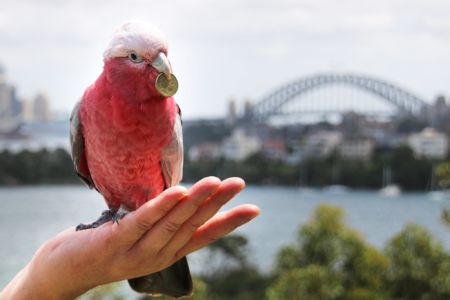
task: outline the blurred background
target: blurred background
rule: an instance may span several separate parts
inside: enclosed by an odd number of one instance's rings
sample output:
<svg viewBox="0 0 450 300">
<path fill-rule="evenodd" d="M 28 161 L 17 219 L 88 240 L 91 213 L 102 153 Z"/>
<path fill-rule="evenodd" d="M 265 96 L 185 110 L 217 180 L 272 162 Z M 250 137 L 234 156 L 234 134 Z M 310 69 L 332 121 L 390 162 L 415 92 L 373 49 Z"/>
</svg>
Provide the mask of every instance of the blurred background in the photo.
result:
<svg viewBox="0 0 450 300">
<path fill-rule="evenodd" d="M 242 176 L 249 186 L 233 203 L 254 203 L 261 207 L 262 215 L 236 233 L 189 257 L 196 277 L 197 299 L 450 299 L 450 294 L 450 200 L 450 156 L 448 147 L 450 130 L 450 54 L 450 4 L 444 0 L 370 0 L 360 1 L 304 0 L 214 1 L 206 0 L 140 1 L 39 1 L 0 1 L 0 287 L 5 286 L 30 259 L 41 243 L 68 227 L 92 220 L 106 207 L 100 195 L 82 186 L 74 173 L 69 153 L 68 120 L 72 108 L 83 92 L 102 72 L 102 54 L 115 28 L 126 20 L 144 20 L 158 26 L 169 39 L 169 58 L 181 86 L 175 97 L 183 112 L 185 149 L 184 185 L 188 185 L 205 176 Z M 118 283 L 89 292 L 84 299 L 138 299 L 124 284 Z"/>
</svg>

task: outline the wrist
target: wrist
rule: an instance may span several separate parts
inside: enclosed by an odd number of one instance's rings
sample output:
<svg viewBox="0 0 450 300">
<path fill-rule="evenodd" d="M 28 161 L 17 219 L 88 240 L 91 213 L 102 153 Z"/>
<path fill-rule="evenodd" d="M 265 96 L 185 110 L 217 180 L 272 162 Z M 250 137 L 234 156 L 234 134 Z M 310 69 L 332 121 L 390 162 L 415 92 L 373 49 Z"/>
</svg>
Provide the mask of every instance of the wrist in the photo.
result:
<svg viewBox="0 0 450 300">
<path fill-rule="evenodd" d="M 51 241 L 43 245 L 37 252 L 32 259 L 13 279 L 0 293 L 0 300 L 7 299 L 21 300 L 22 299 L 74 299 L 90 289 L 92 286 L 81 286 L 79 281 L 71 279 L 76 270 L 72 270 L 66 269 L 62 263 L 52 253 L 54 249 L 51 245 Z"/>
<path fill-rule="evenodd" d="M 27 275 L 28 271 L 28 265 L 18 273 L 16 275 L 4 288 L 0 293 L 0 298 L 1 300 L 5 299 L 16 299 L 20 300 L 23 299 L 27 299 L 27 294 L 25 289 L 24 288 L 24 283 L 26 280 Z"/>
<path fill-rule="evenodd" d="M 38 274 L 34 269 L 31 263 L 30 263 L 16 275 L 12 281 L 0 292 L 0 300 L 7 299 L 23 300 L 32 299 L 74 299 L 86 291 L 82 289 L 75 289 L 67 285 L 61 286 L 58 282 L 54 282 L 43 274 Z"/>
</svg>

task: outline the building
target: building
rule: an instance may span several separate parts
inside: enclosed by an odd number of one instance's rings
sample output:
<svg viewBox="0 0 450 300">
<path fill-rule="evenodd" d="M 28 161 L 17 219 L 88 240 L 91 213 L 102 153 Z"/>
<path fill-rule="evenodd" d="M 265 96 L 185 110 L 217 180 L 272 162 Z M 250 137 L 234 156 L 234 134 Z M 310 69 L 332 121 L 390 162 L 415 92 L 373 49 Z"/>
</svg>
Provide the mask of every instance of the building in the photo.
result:
<svg viewBox="0 0 450 300">
<path fill-rule="evenodd" d="M 262 142 L 258 137 L 250 135 L 242 128 L 237 128 L 232 132 L 231 136 L 225 139 L 222 144 L 222 153 L 225 158 L 230 160 L 241 161 L 245 159 L 251 155 L 261 150 L 262 148 Z"/>
<path fill-rule="evenodd" d="M 448 139 L 446 135 L 438 132 L 434 129 L 429 127 L 424 129 L 418 133 L 411 134 L 408 139 L 408 143 L 414 152 L 417 157 L 422 157 L 430 159 L 442 159 L 447 156 L 448 148 Z"/>
<path fill-rule="evenodd" d="M 263 150 L 265 157 L 269 158 L 270 159 L 275 159 L 280 160 L 286 158 L 287 154 L 286 144 L 285 143 L 282 139 L 278 138 L 270 138 L 263 141 Z"/>
<path fill-rule="evenodd" d="M 228 111 L 227 113 L 226 120 L 229 125 L 233 125 L 236 123 L 237 119 L 237 113 L 236 102 L 234 99 L 230 99 L 228 103 Z"/>
<path fill-rule="evenodd" d="M 341 143 L 342 137 L 342 133 L 335 131 L 318 131 L 308 136 L 304 148 L 304 156 L 309 157 L 317 157 L 322 158 L 330 155 L 337 147 Z"/>
<path fill-rule="evenodd" d="M 13 105 L 15 94 L 15 88 L 11 85 L 10 85 L 5 81 L 0 81 L 0 116 L 2 116 L 9 115 L 13 113 Z"/>
<path fill-rule="evenodd" d="M 188 152 L 188 157 L 190 161 L 199 161 L 212 160 L 216 160 L 220 158 L 222 153 L 221 148 L 222 150 L 220 143 L 208 142 L 197 145 L 191 146 Z"/>
<path fill-rule="evenodd" d="M 41 122 L 48 122 L 51 120 L 51 116 L 48 97 L 43 93 L 39 93 L 35 98 L 33 102 L 33 117 L 34 121 Z"/>
<path fill-rule="evenodd" d="M 15 87 L 7 82 L 4 70 L 0 65 L 0 133 L 9 133 L 17 130 L 21 123 L 21 104 L 18 100 L 16 96 L 16 91 Z"/>
<path fill-rule="evenodd" d="M 252 102 L 248 99 L 246 99 L 244 105 L 244 112 L 242 117 L 243 121 L 248 122 L 252 120 L 253 118 L 253 111 L 254 107 Z"/>
<path fill-rule="evenodd" d="M 32 122 L 34 119 L 33 102 L 32 102 L 27 99 L 22 99 L 21 104 L 21 110 L 22 120 L 25 122 Z"/>
<path fill-rule="evenodd" d="M 422 114 L 427 120 L 430 126 L 441 132 L 450 133 L 450 121 L 448 117 L 450 113 L 450 107 L 448 103 L 447 98 L 443 95 L 439 95 L 432 104 L 428 106 Z"/>
<path fill-rule="evenodd" d="M 370 159 L 372 155 L 375 146 L 374 142 L 370 139 L 366 138 L 354 138 L 350 139 L 345 139 L 338 147 L 338 151 L 341 157 L 351 160 L 361 160 L 366 161 Z"/>
</svg>

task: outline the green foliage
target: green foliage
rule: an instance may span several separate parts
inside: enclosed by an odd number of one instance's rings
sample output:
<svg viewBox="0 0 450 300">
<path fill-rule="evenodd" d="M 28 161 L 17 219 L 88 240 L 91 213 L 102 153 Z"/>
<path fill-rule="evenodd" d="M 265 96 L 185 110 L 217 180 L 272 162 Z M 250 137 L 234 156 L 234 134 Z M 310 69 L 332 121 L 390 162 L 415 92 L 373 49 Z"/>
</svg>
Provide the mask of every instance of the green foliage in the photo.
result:
<svg viewBox="0 0 450 300">
<path fill-rule="evenodd" d="M 344 293 L 343 288 L 338 278 L 326 268 L 326 267 L 312 264 L 304 268 L 296 268 L 290 271 L 283 273 L 279 278 L 267 291 L 267 299 L 272 300 L 284 299 L 301 300 L 310 300 L 322 299 L 320 300 L 336 299 Z"/>
<path fill-rule="evenodd" d="M 436 291 L 439 295 L 443 296 L 443 298 L 450 299 L 450 258 L 447 254 L 447 257 L 440 263 L 436 276 L 432 279 L 430 280 L 432 289 Z"/>
<path fill-rule="evenodd" d="M 434 299 L 439 300 L 450 299 L 450 257 L 444 250 L 442 244 L 437 241 L 421 226 L 412 224 L 408 225 L 390 240 L 383 253 L 368 244 L 360 234 L 346 225 L 343 220 L 344 212 L 340 208 L 324 204 L 317 207 L 310 220 L 299 229 L 297 242 L 280 250 L 277 257 L 273 274 L 269 275 L 261 274 L 257 268 L 248 261 L 249 252 L 247 239 L 239 235 L 229 235 L 208 246 L 207 250 L 211 256 L 205 271 L 200 277 L 194 278 L 195 293 L 190 300 L 226 300 L 230 299 L 245 300 L 277 299 L 310 300 L 388 300 L 395 299 L 399 300 Z M 87 294 L 84 299 L 122 299 L 120 294 L 116 289 L 116 285 L 99 288 Z M 144 295 L 141 299 L 155 299 Z M 158 299 L 169 299 L 167 296 Z"/>
<path fill-rule="evenodd" d="M 32 184 L 55 183 L 78 183 L 79 181 L 75 173 L 70 155 L 63 149 L 58 149 L 51 151 L 45 149 L 33 152 L 26 150 L 16 153 L 12 153 L 6 150 L 0 152 L 0 184 L 14 185 L 17 184 Z"/>
<path fill-rule="evenodd" d="M 206 283 L 200 278 L 198 277 L 194 277 L 193 280 L 194 292 L 193 296 L 189 299 L 194 300 L 207 300 L 211 299 L 211 297 L 208 292 L 208 287 Z"/>
<path fill-rule="evenodd" d="M 432 167 L 432 162 L 427 160 L 415 158 L 412 150 L 409 146 L 403 145 L 395 149 L 394 150 L 390 159 L 390 164 L 392 167 L 393 177 L 393 181 L 405 189 L 419 189 L 424 190 L 428 188 Z"/>
<path fill-rule="evenodd" d="M 436 173 L 438 177 L 439 181 L 439 186 L 443 188 L 449 188 L 450 186 L 450 162 L 444 162 L 440 164 L 439 164 L 436 169 Z"/>
<path fill-rule="evenodd" d="M 446 208 L 444 209 L 443 210 L 441 214 L 441 219 L 444 223 L 445 224 L 449 226 L 450 226 L 450 209 Z"/>
<path fill-rule="evenodd" d="M 264 299 L 265 289 L 268 284 L 268 278 L 259 273 L 259 271 L 254 267 L 248 266 L 239 268 L 226 270 L 204 277 L 203 280 L 208 284 L 208 292 L 212 299 L 221 299 L 226 300 L 230 299 L 243 300 L 257 300 Z"/>
<path fill-rule="evenodd" d="M 450 276 L 448 262 L 448 255 L 444 252 L 442 244 L 436 241 L 423 227 L 413 224 L 409 224 L 398 234 L 391 239 L 386 248 L 386 254 L 390 262 L 388 276 L 389 286 L 393 295 L 401 299 L 448 299 L 448 287 L 441 285 L 448 281 Z"/>
<path fill-rule="evenodd" d="M 358 233 L 346 227 L 342 221 L 343 213 L 340 209 L 326 205 L 321 205 L 316 209 L 311 220 L 300 229 L 297 247 L 292 246 L 282 249 L 278 255 L 277 267 L 278 279 L 269 290 L 268 295 L 274 299 L 283 295 L 294 294 L 313 299 L 388 299 L 392 297 L 400 299 L 448 299 L 450 287 L 450 265 L 448 256 L 444 251 L 442 245 L 434 240 L 423 228 L 417 225 L 409 225 L 400 233 L 391 240 L 386 249 L 386 256 L 373 247 L 367 244 Z M 312 266 L 319 266 L 328 273 L 327 277 L 323 275 L 320 280 L 329 280 L 320 284 L 326 291 L 330 287 L 339 286 L 343 288 L 343 293 L 332 297 L 324 294 L 324 290 L 319 289 L 307 288 L 308 280 L 301 276 L 312 276 L 311 273 L 300 273 Z"/>
<path fill-rule="evenodd" d="M 340 184 L 355 188 L 372 188 L 376 189 L 382 187 L 383 169 L 389 165 L 393 174 L 393 182 L 408 190 L 420 190 L 429 189 L 432 161 L 415 157 L 410 147 L 403 144 L 389 152 L 376 151 L 370 160 L 366 161 L 349 160 L 340 157 L 335 153 L 326 158 L 309 158 L 296 165 L 291 165 L 279 160 L 268 159 L 263 153 L 256 153 L 241 162 L 228 161 L 222 158 L 215 161 L 186 162 L 184 172 L 185 180 L 194 181 L 209 175 L 215 175 L 220 177 L 239 176 L 245 179 L 248 183 L 259 184 L 299 185 L 299 183 L 310 186 L 324 186 L 334 184 Z"/>
<path fill-rule="evenodd" d="M 106 299 L 115 300 L 125 300 L 126 298 L 119 292 L 120 282 L 114 282 L 116 283 L 105 284 L 107 285 L 102 285 L 90 290 L 81 296 L 76 299 L 79 300 L 102 300 Z"/>
<path fill-rule="evenodd" d="M 233 260 L 242 265 L 245 265 L 247 262 L 247 251 L 246 247 L 248 243 L 247 239 L 243 236 L 239 235 L 230 235 L 216 241 L 208 246 L 208 250 L 211 252 L 220 252 L 229 260 Z"/>
<path fill-rule="evenodd" d="M 303 263 L 305 265 L 309 263 L 323 265 L 331 268 L 336 264 L 340 263 L 343 244 L 344 240 L 338 236 L 342 232 L 343 226 L 341 221 L 343 213 L 343 211 L 338 208 L 332 207 L 325 205 L 320 205 L 315 211 L 312 220 L 300 229 L 299 240 Z"/>
<path fill-rule="evenodd" d="M 386 300 L 391 299 L 385 292 L 381 291 L 375 291 L 370 289 L 364 288 L 356 288 L 346 291 L 345 296 L 343 299 L 360 300 Z"/>
<path fill-rule="evenodd" d="M 393 181 L 398 184 L 404 189 L 428 189 L 429 185 L 432 161 L 415 158 L 409 146 L 400 146 L 389 153 L 376 151 L 372 158 L 368 161 L 355 161 L 343 159 L 334 153 L 327 158 L 315 158 L 307 159 L 296 165 L 287 164 L 281 160 L 268 159 L 262 152 L 253 154 L 245 160 L 240 162 L 228 161 L 222 158 L 217 160 L 194 162 L 186 160 L 184 167 L 184 180 L 188 182 L 194 182 L 206 176 L 214 175 L 222 178 L 237 176 L 244 178 L 248 183 L 257 184 L 297 185 L 301 183 L 309 186 L 324 186 L 334 184 L 340 184 L 356 188 L 380 188 L 382 184 L 383 167 L 390 166 L 393 172 Z M 26 150 L 16 153 L 12 153 L 6 150 L 0 153 L 0 185 L 58 183 L 76 183 L 80 182 L 75 174 L 70 156 L 64 149 L 57 149 L 53 151 L 44 150 L 34 152 Z M 219 140 L 225 136 L 229 130 L 226 126 L 211 133 L 214 137 L 197 137 L 201 140 L 211 138 Z M 190 130 L 192 134 L 201 129 L 194 126 Z"/>
<path fill-rule="evenodd" d="M 281 249 L 277 254 L 275 272 L 277 274 L 282 274 L 289 271 L 294 269 L 301 265 L 300 261 L 301 257 L 301 255 L 296 247 L 292 246 L 286 246 Z"/>
<path fill-rule="evenodd" d="M 247 239 L 239 235 L 229 235 L 208 246 L 208 251 L 214 254 L 219 254 L 224 261 L 220 264 L 220 268 L 212 271 L 210 270 L 203 275 L 202 279 L 207 285 L 207 292 L 210 298 L 220 300 L 220 299 L 257 300 L 264 299 L 265 289 L 268 284 L 269 277 L 261 274 L 258 269 L 247 260 Z M 207 268 L 213 268 L 212 264 Z M 218 259 L 217 255 L 214 260 Z"/>
<path fill-rule="evenodd" d="M 207 176 L 214 175 L 223 178 L 234 176 L 238 176 L 244 178 L 249 183 L 265 183 L 287 185 L 297 184 L 299 171 L 298 166 L 293 166 L 285 164 L 280 161 L 273 160 L 269 160 L 261 153 L 257 153 L 240 162 L 228 161 L 221 159 L 214 161 L 210 161 L 194 162 L 186 161 L 184 168 L 184 179 L 193 182 Z"/>
<path fill-rule="evenodd" d="M 350 280 L 356 283 L 355 286 L 362 286 L 369 287 L 375 289 L 382 289 L 385 284 L 385 276 L 387 271 L 388 265 L 388 260 L 382 253 L 372 246 L 367 245 L 363 248 L 361 248 L 362 252 L 354 258 L 354 262 L 353 269 L 349 268 L 347 270 Z"/>
<path fill-rule="evenodd" d="M 436 174 L 438 178 L 440 187 L 446 189 L 450 188 L 450 162 L 444 162 L 440 164 L 439 164 L 436 169 Z M 448 226 L 450 226 L 450 209 L 448 208 L 444 208 L 441 215 L 441 220 Z"/>
<path fill-rule="evenodd" d="M 322 204 L 316 209 L 310 221 L 301 227 L 297 245 L 284 248 L 279 252 L 276 267 L 276 274 L 277 280 L 268 290 L 268 299 L 282 299 L 286 295 L 297 293 L 294 299 L 354 299 L 363 299 L 368 295 L 372 295 L 368 299 L 384 299 L 383 289 L 388 262 L 381 252 L 366 243 L 360 234 L 346 226 L 343 222 L 343 211 L 339 208 Z M 320 282 L 320 287 L 315 286 L 313 282 Z"/>
<path fill-rule="evenodd" d="M 212 298 L 210 294 L 208 292 L 208 287 L 206 283 L 200 278 L 198 277 L 193 277 L 193 283 L 194 291 L 193 295 L 185 299 L 196 300 L 211 300 Z M 144 295 L 144 296 L 139 297 L 139 300 L 150 300 L 152 299 L 157 300 L 155 299 L 162 300 L 172 300 L 175 298 L 162 295 L 163 296 L 148 296 Z"/>
</svg>

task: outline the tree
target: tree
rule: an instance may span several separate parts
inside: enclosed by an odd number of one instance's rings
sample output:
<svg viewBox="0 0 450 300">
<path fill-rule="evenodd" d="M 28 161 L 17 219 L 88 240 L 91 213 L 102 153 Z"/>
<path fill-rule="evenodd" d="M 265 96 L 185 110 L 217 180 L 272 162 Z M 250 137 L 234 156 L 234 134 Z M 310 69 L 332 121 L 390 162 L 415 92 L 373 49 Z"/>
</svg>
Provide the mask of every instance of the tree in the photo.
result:
<svg viewBox="0 0 450 300">
<path fill-rule="evenodd" d="M 434 239 L 423 227 L 413 224 L 409 224 L 398 234 L 391 239 L 386 247 L 385 251 L 390 263 L 388 273 L 388 286 L 393 296 L 402 299 L 449 299 L 449 290 L 450 274 L 449 257 L 444 251 L 442 244 Z"/>
<path fill-rule="evenodd" d="M 438 177 L 439 182 L 439 186 L 444 189 L 446 189 L 450 188 L 450 162 L 444 162 L 440 164 L 439 164 L 436 170 L 436 173 Z M 450 226 L 450 209 L 448 208 L 444 208 L 442 212 L 441 218 L 444 223 L 449 226 Z"/>
<path fill-rule="evenodd" d="M 201 278 L 197 277 L 193 277 L 193 282 L 194 292 L 192 296 L 185 299 L 196 300 L 211 300 L 212 298 L 210 294 L 208 292 L 208 287 L 207 285 Z M 142 300 L 153 300 L 151 299 L 157 300 L 155 299 L 162 300 L 171 300 L 175 298 L 171 297 L 163 295 L 164 296 L 142 296 L 137 299 Z M 105 298 L 101 298 L 99 299 L 103 299 Z"/>
<path fill-rule="evenodd" d="M 296 268 L 282 274 L 274 284 L 267 290 L 267 299 L 272 300 L 284 299 L 301 300 L 311 300 L 322 299 L 320 300 L 336 299 L 343 294 L 343 288 L 338 278 L 326 268 L 326 267 L 312 264 L 304 268 Z"/>
<path fill-rule="evenodd" d="M 430 174 L 432 167 L 432 162 L 428 160 L 415 158 L 413 150 L 408 145 L 401 145 L 394 149 L 390 159 L 390 165 L 392 166 L 393 176 L 393 181 L 405 189 L 418 189 L 425 190 L 429 188 Z"/>
<path fill-rule="evenodd" d="M 445 297 L 447 298 L 445 299 L 450 299 L 450 259 L 448 256 L 440 263 L 437 274 L 431 281 L 431 285 L 433 289 L 434 290 L 439 294 Z"/>
<path fill-rule="evenodd" d="M 387 266 L 387 260 L 380 251 L 366 243 L 362 236 L 357 232 L 347 227 L 343 222 L 343 211 L 339 208 L 323 204 L 318 206 L 309 222 L 301 227 L 297 244 L 284 248 L 279 252 L 276 267 L 276 282 L 269 288 L 268 297 L 272 299 L 284 299 L 283 296 L 294 292 L 298 293 L 298 299 L 352 299 L 350 295 L 361 297 L 371 294 L 371 299 L 385 299 L 383 288 Z M 314 281 L 320 284 L 321 288 L 314 285 Z"/>
<path fill-rule="evenodd" d="M 201 279 L 206 283 L 207 287 L 206 291 L 210 298 L 218 300 L 223 299 L 250 300 L 257 300 L 264 299 L 265 291 L 269 281 L 269 277 L 261 274 L 258 269 L 249 262 L 247 256 L 248 251 L 247 246 L 248 242 L 246 238 L 239 235 L 233 234 L 218 240 L 207 247 L 207 251 L 214 256 L 208 261 L 214 261 L 218 263 L 208 265 L 208 270 L 202 275 Z"/>
</svg>

